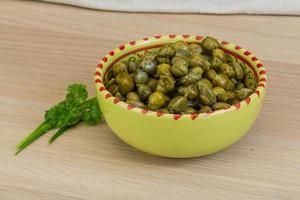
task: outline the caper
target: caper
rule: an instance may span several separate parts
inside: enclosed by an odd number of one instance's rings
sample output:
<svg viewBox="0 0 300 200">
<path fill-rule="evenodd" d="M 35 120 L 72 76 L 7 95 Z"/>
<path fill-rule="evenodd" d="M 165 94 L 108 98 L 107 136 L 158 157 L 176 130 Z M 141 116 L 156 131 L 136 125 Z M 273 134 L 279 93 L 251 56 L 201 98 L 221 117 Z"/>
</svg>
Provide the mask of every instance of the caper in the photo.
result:
<svg viewBox="0 0 300 200">
<path fill-rule="evenodd" d="M 163 44 L 165 45 L 162 45 L 158 52 L 158 56 L 164 57 L 168 57 L 176 55 L 175 54 L 175 48 L 171 45 L 167 44 Z"/>
<path fill-rule="evenodd" d="M 208 79 L 202 78 L 198 81 L 197 80 L 197 85 L 199 90 L 202 91 L 200 90 L 204 87 L 213 88 L 213 85 Z"/>
<path fill-rule="evenodd" d="M 235 72 L 232 66 L 226 63 L 222 63 L 219 67 L 219 72 L 226 75 L 230 78 L 236 77 L 235 76 Z"/>
<path fill-rule="evenodd" d="M 214 49 L 212 53 L 213 57 L 219 58 L 221 61 L 226 62 L 226 55 L 224 51 L 222 49 L 218 48 L 216 49 Z"/>
<path fill-rule="evenodd" d="M 205 69 L 206 67 L 204 66 L 208 63 L 206 63 L 206 59 L 200 54 L 194 54 L 190 57 L 189 62 L 191 67 L 202 67 L 200 68 Z"/>
<path fill-rule="evenodd" d="M 168 64 L 164 63 L 162 64 L 161 64 L 157 66 L 156 77 L 159 77 L 161 75 L 171 75 L 171 66 Z"/>
<path fill-rule="evenodd" d="M 105 84 L 107 88 L 108 88 L 113 85 L 115 84 L 115 78 L 111 78 L 110 80 L 106 80 Z"/>
<path fill-rule="evenodd" d="M 207 37 L 201 42 L 201 46 L 205 49 L 211 51 L 212 51 L 220 47 L 220 45 L 218 41 L 219 40 L 217 40 L 214 38 L 209 36 Z"/>
<path fill-rule="evenodd" d="M 138 62 L 140 61 L 135 60 L 131 59 L 133 60 L 129 60 L 128 63 L 128 72 L 131 73 L 136 73 L 137 70 L 140 63 Z"/>
<path fill-rule="evenodd" d="M 120 84 L 121 80 L 126 76 L 127 76 L 129 75 L 125 72 L 117 74 L 117 76 L 115 78 L 115 83 Z"/>
<path fill-rule="evenodd" d="M 153 59 L 151 59 L 147 57 L 146 57 L 141 61 L 140 65 L 143 70 L 149 74 L 152 74 L 156 72 L 156 61 Z"/>
<path fill-rule="evenodd" d="M 168 57 L 161 57 L 159 56 L 155 59 L 159 62 L 158 63 L 162 64 L 163 63 L 169 64 L 170 62 L 170 58 Z"/>
<path fill-rule="evenodd" d="M 228 80 L 226 87 L 227 90 L 231 91 L 235 90 L 235 85 L 233 81 L 232 80 Z"/>
<path fill-rule="evenodd" d="M 237 98 L 240 100 L 243 100 L 247 97 L 253 93 L 253 90 L 249 88 L 243 88 L 236 91 Z"/>
<path fill-rule="evenodd" d="M 201 54 L 203 51 L 202 47 L 198 44 L 196 43 L 191 43 L 189 46 L 190 52 L 189 50 L 190 54 L 190 55 L 197 54 Z"/>
<path fill-rule="evenodd" d="M 174 43 L 173 42 L 172 47 L 175 49 L 176 55 L 183 56 L 188 56 L 189 54 L 189 48 L 188 44 L 183 41 L 178 41 Z"/>
<path fill-rule="evenodd" d="M 191 100 L 189 99 L 187 103 L 188 108 L 189 107 L 192 107 L 196 109 L 197 108 L 199 108 L 199 101 L 197 99 Z"/>
<path fill-rule="evenodd" d="M 115 77 L 119 74 L 125 72 L 127 73 L 128 72 L 127 69 L 127 63 L 125 61 L 122 61 L 118 62 L 114 64 L 112 69 L 113 71 L 113 76 Z"/>
<path fill-rule="evenodd" d="M 118 91 L 115 95 L 115 97 L 122 101 L 125 101 L 125 97 L 119 92 Z"/>
<path fill-rule="evenodd" d="M 209 69 L 211 70 L 208 70 L 206 74 L 206 78 L 210 80 L 213 80 L 217 74 L 215 70 L 213 69 Z"/>
<path fill-rule="evenodd" d="M 215 69 L 216 71 L 219 67 L 223 62 L 220 58 L 216 57 L 213 57 L 211 60 L 211 68 Z"/>
<path fill-rule="evenodd" d="M 244 69 L 242 67 L 235 59 L 230 57 L 231 58 L 231 62 L 230 63 L 234 70 L 236 75 L 236 79 L 239 80 L 243 80 L 244 76 L 245 72 L 244 74 Z"/>
<path fill-rule="evenodd" d="M 179 79 L 179 83 L 183 85 L 188 85 L 192 83 L 196 83 L 197 81 L 201 79 L 203 72 L 202 68 L 200 67 L 196 67 L 189 69 L 189 70 L 188 74 L 184 76 Z"/>
<path fill-rule="evenodd" d="M 148 75 L 145 71 L 141 70 L 138 70 L 138 71 L 135 76 L 135 82 L 138 84 L 145 84 L 147 83 L 149 79 Z"/>
<path fill-rule="evenodd" d="M 174 98 L 169 102 L 168 107 L 171 113 L 180 113 L 184 111 L 187 106 L 187 98 L 183 96 L 178 96 Z"/>
<path fill-rule="evenodd" d="M 238 90 L 246 87 L 245 86 L 243 83 L 239 82 L 238 84 L 237 82 L 236 89 Z"/>
<path fill-rule="evenodd" d="M 187 86 L 182 86 L 178 88 L 178 91 L 180 95 L 185 96 L 189 99 L 196 99 L 198 97 L 199 91 L 196 85 L 197 84 L 191 84 Z"/>
<path fill-rule="evenodd" d="M 133 101 L 140 101 L 140 98 L 136 92 L 129 92 L 128 94 L 127 92 L 126 98 L 127 102 L 128 100 Z"/>
<path fill-rule="evenodd" d="M 151 88 L 152 92 L 156 91 L 157 85 L 158 85 L 158 81 L 156 79 L 152 78 L 150 78 L 148 82 L 149 87 Z"/>
<path fill-rule="evenodd" d="M 257 83 L 254 78 L 252 73 L 249 71 L 248 71 L 244 78 L 244 84 L 245 84 L 247 88 L 249 88 L 253 90 L 255 90 Z"/>
<path fill-rule="evenodd" d="M 217 110 L 229 108 L 232 106 L 224 102 L 217 102 L 219 103 L 214 103 L 216 104 L 212 105 L 212 109 L 215 110 Z"/>
<path fill-rule="evenodd" d="M 153 93 L 149 96 L 148 105 L 149 109 L 154 110 L 156 110 L 163 106 L 165 103 L 165 96 L 162 92 L 158 91 L 157 91 Z"/>
<path fill-rule="evenodd" d="M 151 60 L 155 60 L 157 56 L 157 53 L 155 52 L 147 51 L 145 52 L 143 57 Z"/>
<path fill-rule="evenodd" d="M 222 95 L 227 92 L 226 91 L 226 90 L 221 87 L 217 87 L 219 86 L 215 87 L 212 89 L 213 92 L 216 96 L 218 98 L 220 94 Z"/>
<path fill-rule="evenodd" d="M 208 113 L 212 112 L 212 110 L 210 106 L 202 106 L 199 111 L 199 113 Z"/>
<path fill-rule="evenodd" d="M 156 90 L 159 91 L 163 91 L 161 92 L 166 93 L 174 89 L 175 83 L 176 82 L 174 78 L 171 76 L 165 75 L 161 75 L 159 80 L 158 81 L 157 87 Z"/>
<path fill-rule="evenodd" d="M 216 103 L 217 101 L 216 95 L 213 92 L 211 88 L 207 87 L 202 87 L 202 89 L 200 91 L 199 99 L 202 104 L 207 105 L 212 105 Z"/>
<path fill-rule="evenodd" d="M 213 85 L 215 86 L 219 86 L 225 89 L 226 89 L 227 83 L 229 79 L 225 74 L 217 74 L 212 81 Z"/>
<path fill-rule="evenodd" d="M 237 83 L 238 85 L 238 81 L 234 78 L 229 79 L 236 85 Z"/>
<path fill-rule="evenodd" d="M 164 113 L 169 114 L 170 113 L 168 109 L 169 108 L 161 108 L 156 111 Z"/>
<path fill-rule="evenodd" d="M 233 99 L 235 99 L 237 95 L 236 94 L 235 92 L 231 91 L 227 91 L 224 93 L 220 93 L 218 96 L 218 101 L 224 102 L 228 102 Z"/>
<path fill-rule="evenodd" d="M 144 103 L 140 101 L 128 100 L 125 102 L 131 105 L 136 107 L 143 108 L 145 107 Z"/>
<path fill-rule="evenodd" d="M 141 99 L 146 99 L 150 96 L 151 92 L 152 92 L 150 87 L 148 85 L 142 84 L 140 85 L 138 85 L 137 89 L 137 93 Z"/>
<path fill-rule="evenodd" d="M 171 71 L 174 76 L 179 77 L 186 75 L 188 72 L 188 66 L 181 63 L 174 63 L 171 68 Z"/>
<path fill-rule="evenodd" d="M 118 91 L 118 85 L 114 84 L 112 85 L 108 88 L 108 91 L 113 95 L 115 95 Z"/>
<path fill-rule="evenodd" d="M 197 112 L 194 108 L 190 107 L 186 107 L 183 111 L 182 114 L 190 114 L 197 113 Z"/>
<path fill-rule="evenodd" d="M 133 91 L 135 87 L 133 77 L 128 74 L 125 74 L 120 80 L 118 85 L 119 87 L 119 91 L 122 95 L 126 95 L 128 92 Z"/>
</svg>

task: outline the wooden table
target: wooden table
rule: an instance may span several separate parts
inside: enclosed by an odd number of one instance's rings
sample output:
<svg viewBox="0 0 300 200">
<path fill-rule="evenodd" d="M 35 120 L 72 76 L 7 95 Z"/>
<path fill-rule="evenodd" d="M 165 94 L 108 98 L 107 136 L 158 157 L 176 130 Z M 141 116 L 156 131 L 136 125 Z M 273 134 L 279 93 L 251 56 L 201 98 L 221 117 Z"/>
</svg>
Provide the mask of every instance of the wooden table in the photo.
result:
<svg viewBox="0 0 300 200">
<path fill-rule="evenodd" d="M 83 200 L 114 199 L 161 200 L 172 199 L 251 200 L 300 199 L 300 133 L 299 129 L 300 115 L 300 18 L 284 16 L 199 15 L 167 14 L 145 14 L 106 12 L 30 1 L 10 1 L 1 0 L 0 5 L 0 199 L 9 200 Z M 159 34 L 180 33 L 211 35 L 242 45 L 263 59 L 269 74 L 268 94 L 262 110 L 256 123 L 245 137 L 229 148 L 217 154 L 201 158 L 189 159 L 169 159 L 156 157 L 140 152 L 125 144 L 116 137 L 106 124 L 90 127 L 82 125 L 72 129 L 51 146 L 47 145 L 47 141 L 52 134 L 45 135 L 18 156 L 14 156 L 15 145 L 40 122 L 44 111 L 65 96 L 66 87 L 73 82 L 81 82 L 88 85 L 90 93 L 95 94 L 92 78 L 97 61 L 109 50 L 124 42 L 159 33 Z"/>
</svg>

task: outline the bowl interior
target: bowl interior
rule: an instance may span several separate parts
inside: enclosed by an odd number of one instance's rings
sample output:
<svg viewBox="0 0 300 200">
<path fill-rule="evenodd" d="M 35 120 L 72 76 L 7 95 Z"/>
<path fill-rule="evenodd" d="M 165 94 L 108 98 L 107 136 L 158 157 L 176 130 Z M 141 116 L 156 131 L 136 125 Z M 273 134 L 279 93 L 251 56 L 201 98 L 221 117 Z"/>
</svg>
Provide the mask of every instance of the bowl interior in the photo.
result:
<svg viewBox="0 0 300 200">
<path fill-rule="evenodd" d="M 204 37 L 200 36 L 192 36 L 180 35 L 176 36 L 172 35 L 156 37 L 157 36 L 129 42 L 129 43 L 122 45 L 115 49 L 109 52 L 102 60 L 99 64 L 96 70 L 95 77 L 96 87 L 98 92 L 105 91 L 105 95 L 109 97 L 113 97 L 106 89 L 103 81 L 111 75 L 111 68 L 115 63 L 123 60 L 136 59 L 142 56 L 145 52 L 150 51 L 156 51 L 164 44 L 169 43 L 173 43 L 179 40 L 182 40 L 188 43 L 197 42 L 197 43 L 201 42 Z M 226 110 L 227 111 L 241 106 L 241 103 L 246 102 L 246 104 L 250 104 L 250 99 L 256 95 L 256 97 L 260 97 L 260 93 L 264 92 L 266 84 L 266 72 L 264 67 L 262 63 L 250 52 L 237 45 L 232 44 L 225 41 L 219 40 L 221 47 L 227 55 L 231 56 L 239 62 L 244 69 L 246 76 L 251 79 L 255 80 L 256 89 L 255 92 L 244 100 Z M 129 106 L 124 102 L 120 102 L 119 106 Z M 222 110 L 217 110 L 219 111 L 214 111 L 214 113 L 223 112 Z"/>
</svg>

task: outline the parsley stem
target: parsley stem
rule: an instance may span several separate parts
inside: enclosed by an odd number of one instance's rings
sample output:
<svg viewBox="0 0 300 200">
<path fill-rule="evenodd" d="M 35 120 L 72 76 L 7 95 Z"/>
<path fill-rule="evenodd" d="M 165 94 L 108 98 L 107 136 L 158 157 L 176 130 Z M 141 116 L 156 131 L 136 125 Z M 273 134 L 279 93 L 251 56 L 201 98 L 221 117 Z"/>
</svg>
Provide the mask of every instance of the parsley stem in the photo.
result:
<svg viewBox="0 0 300 200">
<path fill-rule="evenodd" d="M 51 124 L 50 124 L 45 121 L 36 128 L 30 135 L 23 140 L 17 145 L 17 149 L 16 156 L 19 153 L 30 144 L 33 142 L 52 128 L 53 128 Z"/>
</svg>

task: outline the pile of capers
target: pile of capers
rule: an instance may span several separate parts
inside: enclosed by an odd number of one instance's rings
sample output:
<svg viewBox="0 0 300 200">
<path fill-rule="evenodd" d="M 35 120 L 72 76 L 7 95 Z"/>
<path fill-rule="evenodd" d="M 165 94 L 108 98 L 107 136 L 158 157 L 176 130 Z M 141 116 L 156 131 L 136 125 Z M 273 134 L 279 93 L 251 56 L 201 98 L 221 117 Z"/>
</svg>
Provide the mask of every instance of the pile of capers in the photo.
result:
<svg viewBox="0 0 300 200">
<path fill-rule="evenodd" d="M 242 63 L 232 56 L 228 55 L 223 51 L 219 42 L 215 38 L 208 36 L 199 43 L 192 43 L 188 44 L 183 41 L 178 41 L 174 43 L 162 45 L 158 50 L 151 52 L 146 52 L 140 57 L 134 56 L 122 61 L 115 63 L 105 78 L 105 86 L 111 94 L 123 101 L 133 106 L 166 113 L 188 114 L 197 113 L 210 112 L 221 109 L 228 108 L 232 105 L 244 99 L 254 92 L 256 85 L 253 75 Z"/>
</svg>

